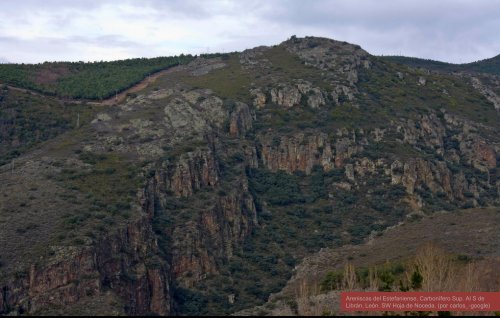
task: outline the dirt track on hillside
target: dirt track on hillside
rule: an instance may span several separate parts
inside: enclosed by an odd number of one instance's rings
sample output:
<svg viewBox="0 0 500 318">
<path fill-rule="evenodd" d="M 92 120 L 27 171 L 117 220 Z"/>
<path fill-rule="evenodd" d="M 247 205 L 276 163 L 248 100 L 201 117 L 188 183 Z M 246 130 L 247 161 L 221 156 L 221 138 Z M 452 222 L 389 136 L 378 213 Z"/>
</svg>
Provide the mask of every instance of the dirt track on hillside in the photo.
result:
<svg viewBox="0 0 500 318">
<path fill-rule="evenodd" d="M 133 86 L 123 91 L 115 96 L 105 99 L 101 101 L 89 100 L 74 99 L 62 98 L 55 96 L 46 95 L 29 89 L 21 88 L 15 86 L 7 85 L 8 88 L 13 90 L 31 94 L 42 97 L 51 97 L 59 100 L 65 102 L 76 103 L 80 104 L 85 102 L 90 105 L 103 106 L 110 106 L 118 104 L 124 101 L 129 93 L 135 93 L 140 91 L 144 89 L 155 82 L 158 78 L 166 74 L 177 72 L 185 69 L 185 66 L 176 66 L 152 74 Z"/>
</svg>

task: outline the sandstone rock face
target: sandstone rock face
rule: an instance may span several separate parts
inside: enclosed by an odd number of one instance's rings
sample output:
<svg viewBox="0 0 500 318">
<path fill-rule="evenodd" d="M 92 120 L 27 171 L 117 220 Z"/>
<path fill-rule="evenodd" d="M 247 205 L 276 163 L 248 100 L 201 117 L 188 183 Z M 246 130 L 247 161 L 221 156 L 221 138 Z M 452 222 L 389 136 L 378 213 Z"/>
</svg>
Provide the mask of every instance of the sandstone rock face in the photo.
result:
<svg viewBox="0 0 500 318">
<path fill-rule="evenodd" d="M 255 206 L 253 198 L 248 191 L 248 185 L 246 180 L 243 176 L 238 185 L 229 193 L 217 198 L 214 205 L 197 212 L 195 217 L 172 228 L 162 229 L 172 244 L 165 247 L 168 251 L 171 262 L 171 273 L 178 283 L 187 288 L 202 280 L 209 274 L 214 274 L 218 272 L 218 265 L 221 260 L 228 259 L 232 256 L 233 249 L 241 243 L 258 224 Z M 157 178 L 163 174 L 159 172 L 155 178 L 151 179 L 147 188 L 147 199 L 144 203 L 145 210 L 152 210 L 154 214 L 167 213 L 177 213 L 162 207 L 163 212 L 158 210 L 158 206 L 164 206 L 164 199 L 169 195 L 164 192 L 168 187 L 163 178 Z"/>
<path fill-rule="evenodd" d="M 438 162 L 435 164 L 419 158 L 406 162 L 404 165 L 404 171 L 400 178 L 398 173 L 395 173 L 391 176 L 394 184 L 400 183 L 405 186 L 408 194 L 413 194 L 417 185 L 424 184 L 434 193 L 443 192 L 450 196 L 452 195 L 451 178 L 451 173 L 443 162 Z M 397 163 L 394 167 L 400 166 Z"/>
<path fill-rule="evenodd" d="M 272 102 L 285 108 L 289 108 L 303 104 L 306 106 L 303 101 L 304 97 L 307 106 L 316 109 L 326 104 L 325 96 L 328 95 L 317 87 L 313 87 L 312 84 L 306 81 L 301 80 L 293 85 L 287 84 L 281 84 L 269 91 Z M 253 95 L 255 96 L 254 103 L 257 107 L 262 108 L 265 103 L 265 95 L 253 89 Z"/>
<path fill-rule="evenodd" d="M 202 136 L 208 132 L 213 128 L 222 129 L 228 117 L 227 111 L 223 107 L 223 101 L 218 97 L 212 95 L 204 96 L 200 95 L 195 104 L 191 103 L 193 93 L 191 92 L 171 99 L 164 109 L 164 119 L 166 132 L 179 141 L 189 136 Z"/>
<path fill-rule="evenodd" d="M 231 190 L 215 190 L 220 186 L 222 177 L 220 157 L 228 154 L 217 134 L 207 132 L 204 136 L 204 145 L 200 145 L 194 150 L 171 157 L 158 164 L 143 193 L 142 209 L 155 218 L 181 213 L 174 208 L 169 207 L 167 203 L 170 198 L 186 198 L 184 202 L 197 202 L 200 191 L 217 191 L 210 194 L 210 203 L 203 206 L 190 207 L 186 213 L 189 217 L 177 221 L 171 226 L 157 229 L 168 242 L 162 248 L 168 256 L 171 275 L 178 285 L 187 288 L 191 288 L 211 274 L 217 274 L 221 263 L 231 258 L 234 248 L 241 244 L 258 224 L 255 205 L 252 196 L 249 192 L 246 178 L 243 167 L 242 173 L 232 185 Z M 241 139 L 252 126 L 254 116 L 247 104 L 236 102 L 229 115 L 229 136 Z M 240 158 L 243 166 L 255 167 L 259 165 L 255 146 L 241 147 Z"/>
<path fill-rule="evenodd" d="M 404 124 L 397 129 L 404 135 L 403 141 L 411 145 L 415 145 L 422 142 L 431 147 L 437 147 L 439 152 L 443 153 L 443 139 L 445 136 L 445 128 L 438 117 L 434 114 L 429 115 L 423 115 L 420 121 L 406 120 L 408 121 Z"/>
<path fill-rule="evenodd" d="M 497 165 L 497 158 L 496 160 L 497 155 L 494 149 L 484 141 L 481 140 L 474 144 L 474 152 L 473 150 L 474 158 L 473 156 L 474 161 L 473 165 L 480 169 L 480 164 L 484 164 L 488 168 L 495 168 Z"/>
<path fill-rule="evenodd" d="M 244 68 L 266 68 L 270 67 L 270 62 L 266 59 L 262 57 L 264 52 L 270 49 L 270 47 L 264 46 L 261 46 L 250 49 L 244 50 L 240 55 L 240 62 Z"/>
<path fill-rule="evenodd" d="M 343 168 L 347 160 L 363 150 L 362 140 L 356 141 L 356 137 L 350 132 L 339 132 L 337 136 L 334 140 L 330 140 L 326 134 L 322 133 L 310 135 L 299 133 L 292 136 L 275 137 L 269 136 L 263 136 L 259 139 L 262 145 L 261 155 L 264 166 L 273 171 L 283 170 L 292 173 L 296 171 L 301 171 L 310 174 L 314 165 L 319 165 L 326 171 L 336 168 Z"/>
<path fill-rule="evenodd" d="M 240 102 L 236 102 L 235 108 L 233 112 L 231 113 L 230 118 L 230 123 L 229 132 L 231 136 L 236 137 L 241 136 L 245 136 L 246 132 L 252 128 L 252 124 L 254 119 L 254 117 L 251 112 L 249 107 L 245 104 Z"/>
<path fill-rule="evenodd" d="M 345 160 L 348 159 L 355 154 L 361 151 L 363 148 L 362 146 L 357 144 L 355 140 L 351 139 L 348 137 L 343 137 L 336 140 L 335 145 L 335 167 L 342 168 L 345 164 Z"/>
<path fill-rule="evenodd" d="M 310 136 L 306 136 L 303 134 L 298 134 L 291 137 L 271 138 L 262 139 L 262 162 L 267 168 L 273 171 L 284 170 L 290 173 L 297 171 L 302 171 L 309 175 L 315 165 L 320 165 L 326 170 L 331 170 L 334 166 L 333 150 L 326 134 L 321 134 Z"/>
<path fill-rule="evenodd" d="M 276 104 L 282 106 L 286 108 L 290 108 L 294 106 L 299 105 L 301 100 L 301 95 L 299 91 L 296 87 L 290 86 L 281 86 L 283 87 L 275 88 L 271 89 L 270 93 L 271 97 L 271 101 Z"/>
<path fill-rule="evenodd" d="M 345 175 L 347 179 L 351 181 L 355 181 L 354 172 L 354 166 L 351 164 L 347 164 L 345 167 Z"/>
<path fill-rule="evenodd" d="M 311 37 L 293 38 L 282 43 L 286 50 L 293 54 L 297 55 L 307 65 L 314 66 L 329 76 L 337 87 L 332 96 L 334 100 L 338 100 L 338 94 L 341 92 L 347 96 L 351 102 L 354 100 L 354 96 L 358 91 L 356 87 L 358 80 L 358 71 L 360 68 L 365 69 L 369 69 L 371 65 L 369 54 L 358 46 L 346 43 L 323 38 Z"/>
<path fill-rule="evenodd" d="M 250 92 L 254 99 L 253 100 L 253 105 L 258 108 L 262 108 L 265 106 L 266 102 L 267 101 L 266 96 L 261 90 L 262 89 L 252 89 Z"/>
<path fill-rule="evenodd" d="M 382 166 L 385 164 L 382 162 L 374 162 L 367 158 L 363 158 L 359 161 L 356 161 L 356 166 L 355 164 L 354 170 L 358 176 L 363 177 L 375 174 L 376 173 L 376 169 L 378 166 Z"/>
<path fill-rule="evenodd" d="M 484 96 L 491 102 L 492 102 L 496 110 L 499 111 L 500 109 L 500 96 L 499 96 L 491 89 L 485 85 L 476 77 L 472 77 L 471 79 L 473 87 L 475 88 Z"/>
<path fill-rule="evenodd" d="M 356 131 L 338 130 L 333 138 L 321 133 L 308 135 L 300 133 L 289 136 L 278 136 L 268 135 L 259 137 L 261 148 L 260 152 L 262 164 L 271 171 L 283 170 L 289 173 L 300 171 L 310 174 L 315 165 L 319 165 L 326 171 L 336 168 L 344 168 L 345 177 L 355 188 L 359 182 L 381 173 L 389 177 L 393 185 L 401 185 L 405 187 L 407 195 L 421 207 L 425 204 L 417 191 L 429 191 L 440 198 L 455 202 L 464 202 L 471 199 L 471 193 L 476 200 L 485 191 L 492 192 L 491 187 L 499 187 L 495 171 L 498 146 L 487 142 L 474 131 L 478 128 L 468 122 L 446 114 L 440 117 L 433 113 L 422 115 L 419 119 L 392 123 L 385 129 L 376 128 L 366 133 L 362 130 Z M 390 160 L 384 157 L 384 153 L 380 151 L 381 158 L 375 159 L 364 158 L 359 156 L 367 146 L 387 143 L 387 137 L 392 142 L 397 142 L 403 147 L 411 146 L 416 153 L 422 149 L 434 152 L 436 157 L 407 157 L 403 159 Z M 450 170 L 449 161 L 467 165 L 471 169 L 468 177 L 463 173 Z M 471 175 L 482 171 L 483 176 L 475 177 Z M 473 199 L 472 204 L 478 204 Z"/>
<path fill-rule="evenodd" d="M 307 99 L 308 106 L 314 109 L 318 108 L 324 105 L 325 105 L 325 100 L 323 96 L 323 94 L 318 88 L 314 88 L 309 91 L 309 95 Z"/>
<path fill-rule="evenodd" d="M 307 97 L 307 105 L 312 108 L 315 109 L 325 105 L 325 101 L 324 94 L 319 88 L 315 87 L 312 86 L 311 83 L 304 81 L 297 83 L 297 87 L 302 95 Z"/>
<path fill-rule="evenodd" d="M 233 192 L 226 196 L 219 198 L 214 206 L 201 212 L 197 220 L 189 222 L 174 229 L 172 233 L 172 239 L 174 243 L 172 247 L 172 272 L 177 281 L 186 287 L 191 287 L 208 275 L 218 272 L 217 264 L 222 260 L 231 258 L 234 248 L 243 242 L 257 224 L 257 217 L 253 199 L 246 189 L 241 188 L 239 192 Z"/>
<path fill-rule="evenodd" d="M 355 73 L 350 73 L 359 66 L 369 68 L 370 64 L 368 59 L 369 54 L 358 46 L 346 43 L 323 38 L 310 38 L 306 37 L 301 39 L 291 39 L 283 43 L 288 51 L 296 54 L 308 63 L 320 69 L 329 70 L 336 70 L 348 76 L 355 83 L 357 80 Z"/>
<path fill-rule="evenodd" d="M 193 194 L 193 192 L 206 186 L 213 187 L 219 182 L 219 168 L 213 153 L 211 150 L 199 150 L 182 154 L 176 162 L 170 165 L 167 169 L 160 171 L 157 177 L 162 183 L 166 185 L 166 189 L 172 191 L 175 196 L 188 196 Z"/>
<path fill-rule="evenodd" d="M 0 289 L 0 313 L 6 313 L 12 310 L 28 313 L 33 313 L 51 306 L 62 306 L 75 303 L 85 297 L 99 296 L 105 289 L 109 289 L 123 299 L 128 305 L 127 313 L 133 315 L 142 315 L 153 312 L 162 315 L 168 315 L 171 310 L 170 278 L 167 265 L 159 259 L 155 268 L 148 266 L 149 259 L 158 252 L 158 246 L 152 230 L 150 221 L 148 217 L 144 217 L 139 220 L 130 224 L 118 233 L 102 238 L 95 246 L 67 251 L 61 255 L 56 255 L 54 261 L 40 268 L 32 264 L 28 273 Z"/>
</svg>

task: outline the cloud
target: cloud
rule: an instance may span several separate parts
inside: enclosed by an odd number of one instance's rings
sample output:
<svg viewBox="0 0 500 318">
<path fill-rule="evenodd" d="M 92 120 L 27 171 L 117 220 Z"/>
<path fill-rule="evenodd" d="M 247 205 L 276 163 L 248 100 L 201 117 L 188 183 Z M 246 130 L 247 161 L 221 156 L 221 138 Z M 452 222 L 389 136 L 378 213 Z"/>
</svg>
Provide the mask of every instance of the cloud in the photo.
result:
<svg viewBox="0 0 500 318">
<path fill-rule="evenodd" d="M 198 1 L 190 0 L 127 0 L 123 1 L 113 0 L 65 0 L 25 1 L 3 0 L 0 4 L 0 50 L 7 60 L 18 62 L 41 62 L 45 60 L 109 60 L 135 57 L 225 51 L 241 50 L 255 46 L 277 44 L 293 34 L 323 36 L 358 44 L 372 54 L 401 54 L 454 62 L 468 62 L 497 55 L 500 51 L 500 39 L 495 33 L 500 28 L 500 2 L 493 0 L 460 1 L 442 0 L 401 1 L 397 0 L 336 0 L 294 1 L 276 0 L 272 1 L 256 0 L 241 1 L 215 0 Z"/>
</svg>

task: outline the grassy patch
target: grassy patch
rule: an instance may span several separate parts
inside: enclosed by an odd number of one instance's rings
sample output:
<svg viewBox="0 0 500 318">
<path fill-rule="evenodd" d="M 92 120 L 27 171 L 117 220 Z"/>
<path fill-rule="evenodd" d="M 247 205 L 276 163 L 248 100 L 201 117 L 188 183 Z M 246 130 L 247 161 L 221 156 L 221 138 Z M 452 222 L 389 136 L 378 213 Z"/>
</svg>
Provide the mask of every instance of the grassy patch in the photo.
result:
<svg viewBox="0 0 500 318">
<path fill-rule="evenodd" d="M 81 245 L 86 241 L 82 237 L 94 238 L 100 233 L 108 232 L 111 228 L 124 222 L 131 218 L 134 213 L 132 208 L 136 200 L 136 194 L 140 184 L 135 166 L 119 155 L 113 154 L 100 154 L 84 152 L 80 154 L 80 159 L 90 165 L 91 169 L 75 168 L 64 168 L 58 179 L 66 189 L 70 188 L 71 192 L 60 193 L 61 199 L 71 203 L 74 208 L 71 212 L 63 216 L 63 221 L 60 225 L 60 229 L 53 234 L 55 240 L 60 244 L 70 239 L 74 244 Z M 72 235 L 61 235 L 70 230 Z"/>
<path fill-rule="evenodd" d="M 205 75 L 195 76 L 185 74 L 179 76 L 179 79 L 193 87 L 206 88 L 212 89 L 216 95 L 226 98 L 248 102 L 250 98 L 249 93 L 251 78 L 248 72 L 245 71 L 241 66 L 239 62 L 239 58 L 237 54 L 231 54 L 228 59 L 223 61 L 228 65 L 223 68 L 211 71 Z"/>
<path fill-rule="evenodd" d="M 295 79 L 302 79 L 310 81 L 314 86 L 322 88 L 322 89 L 331 90 L 332 84 L 322 76 L 320 76 L 318 69 L 312 66 L 305 65 L 305 63 L 296 55 L 290 53 L 283 46 L 275 46 L 264 52 L 264 58 L 268 59 L 272 64 L 274 73 L 286 80 Z"/>
</svg>

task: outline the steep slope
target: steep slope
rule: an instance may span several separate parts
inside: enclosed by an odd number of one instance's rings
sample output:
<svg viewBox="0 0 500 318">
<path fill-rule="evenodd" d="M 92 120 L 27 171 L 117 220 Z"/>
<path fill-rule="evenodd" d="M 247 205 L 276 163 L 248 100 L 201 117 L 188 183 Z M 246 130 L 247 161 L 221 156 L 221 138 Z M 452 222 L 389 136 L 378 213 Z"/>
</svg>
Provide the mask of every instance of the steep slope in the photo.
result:
<svg viewBox="0 0 500 318">
<path fill-rule="evenodd" d="M 117 106 L 94 110 L 88 121 L 38 145 L 18 158 L 14 165 L 0 166 L 2 290 L 0 312 L 50 313 L 55 312 L 88 313 L 88 304 L 95 304 L 95 313 L 107 306 L 119 314 L 226 314 L 264 303 L 271 294 L 282 290 L 300 260 L 324 248 L 360 243 L 373 232 L 380 232 L 409 216 L 470 207 L 499 207 L 500 181 L 497 176 L 500 147 L 498 114 L 492 102 L 463 77 L 411 69 L 373 57 L 358 46 L 323 38 L 292 38 L 278 45 L 253 49 L 209 59 L 198 58 L 177 72 L 171 72 Z"/>
<path fill-rule="evenodd" d="M 28 93 L 19 91 L 3 86 L 0 91 L 0 165 L 11 163 L 11 161 L 41 143 L 57 136 L 62 133 L 90 123 L 97 112 L 98 108 L 93 105 L 74 103 L 70 101 L 61 101 L 55 98 L 43 97 Z"/>
<path fill-rule="evenodd" d="M 447 263 L 442 261 L 441 266 L 448 265 L 452 276 L 444 279 L 452 286 L 442 288 L 435 282 L 426 282 L 430 291 L 437 291 L 441 288 L 445 290 L 455 290 L 456 286 L 462 284 L 460 291 L 496 291 L 500 280 L 500 276 L 496 270 L 500 262 L 500 238 L 497 230 L 500 219 L 500 209 L 473 209 L 438 213 L 417 219 L 410 218 L 391 228 L 372 236 L 366 243 L 358 245 L 347 245 L 337 248 L 323 250 L 306 258 L 294 271 L 293 277 L 279 293 L 273 294 L 265 305 L 239 312 L 238 315 L 343 315 L 340 311 L 340 292 L 349 290 L 342 278 L 348 265 L 357 270 L 356 275 L 358 282 L 354 288 L 367 291 L 390 290 L 401 291 L 401 287 L 406 283 L 405 271 L 411 273 L 413 257 L 429 246 L 433 247 L 435 258 L 450 256 Z M 464 269 L 469 272 L 463 273 Z"/>
</svg>

